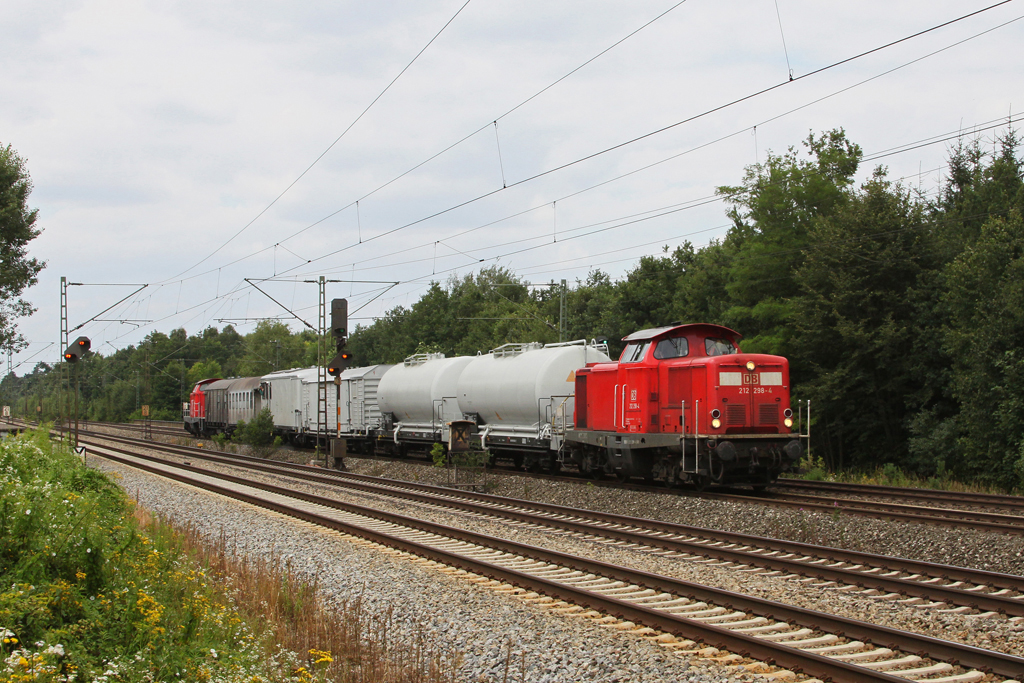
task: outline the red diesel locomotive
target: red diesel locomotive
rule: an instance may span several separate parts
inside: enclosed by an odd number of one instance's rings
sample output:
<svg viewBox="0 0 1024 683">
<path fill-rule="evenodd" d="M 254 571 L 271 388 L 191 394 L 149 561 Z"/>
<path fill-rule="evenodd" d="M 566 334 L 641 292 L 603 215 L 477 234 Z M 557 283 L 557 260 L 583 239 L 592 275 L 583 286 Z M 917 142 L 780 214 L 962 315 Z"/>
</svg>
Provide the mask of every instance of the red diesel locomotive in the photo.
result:
<svg viewBox="0 0 1024 683">
<path fill-rule="evenodd" d="M 622 339 L 627 343 L 618 363 L 589 364 L 575 373 L 575 427 L 565 435 L 569 458 L 586 475 L 614 474 L 624 480 L 633 477 L 670 484 L 689 483 L 701 488 L 712 483 L 736 483 L 764 487 L 782 472 L 795 468 L 803 452 L 798 434 L 793 431 L 793 412 L 790 404 L 788 360 L 780 356 L 742 353 L 737 345 L 741 335 L 726 327 L 708 324 L 674 324 L 664 327 L 638 331 Z"/>
</svg>

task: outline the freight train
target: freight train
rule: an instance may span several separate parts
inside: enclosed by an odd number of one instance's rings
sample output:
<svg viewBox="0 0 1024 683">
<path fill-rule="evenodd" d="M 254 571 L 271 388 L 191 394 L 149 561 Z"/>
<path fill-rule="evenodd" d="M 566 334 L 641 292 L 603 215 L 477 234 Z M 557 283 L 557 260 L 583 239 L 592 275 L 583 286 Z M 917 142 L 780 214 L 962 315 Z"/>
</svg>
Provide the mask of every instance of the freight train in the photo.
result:
<svg viewBox="0 0 1024 683">
<path fill-rule="evenodd" d="M 574 470 L 588 477 L 612 476 L 675 485 L 744 484 L 762 488 L 796 466 L 804 451 L 790 402 L 788 359 L 781 356 L 742 353 L 737 332 L 717 324 L 676 324 L 639 331 L 624 338 L 625 347 L 617 362 L 609 357 L 607 344 L 584 340 L 555 344 L 507 344 L 482 355 L 449 357 L 439 353 L 412 355 L 400 364 L 351 368 L 322 386 L 317 368 L 276 372 L 260 377 L 203 380 L 196 385 L 183 409 L 185 428 L 195 436 L 232 431 L 239 421 L 249 421 L 266 406 L 272 412 L 276 432 L 298 446 L 323 443 L 330 438 L 344 438 L 348 452 L 397 455 L 429 451 L 435 443 L 448 444 L 454 427 L 469 436 L 472 446 L 489 453 L 492 463 L 500 459 L 532 471 Z M 327 401 L 326 424 L 318 416 L 320 399 Z"/>
</svg>

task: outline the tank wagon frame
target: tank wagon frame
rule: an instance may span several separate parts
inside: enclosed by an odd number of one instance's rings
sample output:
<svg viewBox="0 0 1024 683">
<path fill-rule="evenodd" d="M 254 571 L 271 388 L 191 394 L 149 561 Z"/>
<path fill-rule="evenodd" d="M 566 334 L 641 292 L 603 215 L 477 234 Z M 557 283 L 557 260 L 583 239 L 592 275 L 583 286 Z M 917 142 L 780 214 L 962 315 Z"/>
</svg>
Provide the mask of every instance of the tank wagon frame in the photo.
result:
<svg viewBox="0 0 1024 683">
<path fill-rule="evenodd" d="M 263 405 L 272 409 L 276 432 L 297 445 L 325 444 L 332 438 L 345 438 L 347 452 L 401 456 L 429 452 L 436 443 L 448 444 L 451 423 L 470 423 L 470 446 L 490 453 L 490 464 L 503 460 L 532 471 L 575 470 L 590 477 L 613 476 L 701 486 L 736 483 L 764 486 L 797 464 L 803 452 L 800 435 L 793 431 L 788 364 L 784 357 L 740 352 L 739 333 L 716 324 L 676 324 L 632 333 L 618 362 L 609 359 L 607 344 L 583 340 L 554 344 L 508 344 L 476 356 L 413 355 L 400 364 L 347 369 L 327 387 L 328 423 L 316 425 L 317 368 L 288 370 L 254 378 L 202 381 L 194 388 L 184 426 L 192 433 L 230 432 L 239 419 L 251 419 Z"/>
</svg>

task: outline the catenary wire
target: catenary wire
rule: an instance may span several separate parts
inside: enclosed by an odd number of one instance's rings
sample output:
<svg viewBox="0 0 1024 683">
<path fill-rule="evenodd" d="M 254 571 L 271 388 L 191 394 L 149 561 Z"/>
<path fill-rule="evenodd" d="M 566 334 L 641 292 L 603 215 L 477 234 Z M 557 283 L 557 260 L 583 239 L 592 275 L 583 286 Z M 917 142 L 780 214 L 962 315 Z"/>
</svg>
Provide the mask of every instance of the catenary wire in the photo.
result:
<svg viewBox="0 0 1024 683">
<path fill-rule="evenodd" d="M 574 74 L 685 3 L 688 0 L 681 0 L 666 10 L 606 48 L 494 119 L 481 126 L 395 177 L 369 191 L 357 199 L 284 238 L 276 244 L 281 244 L 301 234 L 340 213 L 354 206 L 358 207 L 358 203 L 375 194 L 477 135 Z M 274 244 L 218 267 L 218 269 L 239 263 L 271 249 Z M 173 281 L 212 256 L 215 251 L 201 261 L 166 282 Z M 208 274 L 217 269 L 212 269 L 185 279 L 190 279 Z"/>
<path fill-rule="evenodd" d="M 912 63 L 913 61 L 917 61 L 921 59 L 931 55 L 949 48 L 950 47 L 960 44 L 980 35 L 982 35 L 989 32 L 1015 22 L 1021 18 L 1022 17 L 1018 17 L 1016 18 L 1011 20 L 1011 21 L 988 30 L 970 38 L 960 41 L 958 41 L 952 45 L 946 47 L 931 53 L 929 55 L 925 55 L 925 57 L 921 57 L 912 61 L 906 63 Z M 153 323 L 161 322 L 168 317 L 174 316 L 172 315 L 170 316 L 164 316 L 166 317 L 160 319 L 160 321 L 156 321 Z M 519 212 L 518 216 L 519 215 L 520 215 L 534 209 L 529 209 L 531 210 L 527 210 L 524 212 Z M 190 307 L 180 312 L 184 312 L 195 307 Z M 808 104 L 802 105 L 805 106 L 809 105 L 814 102 L 809 102 Z M 877 156 L 873 156 L 875 157 L 871 157 L 871 159 L 878 158 L 880 158 Z M 644 170 L 642 169 L 636 169 L 638 170 L 632 172 L 637 172 L 640 170 Z M 545 206 L 549 203 L 545 203 L 544 205 L 541 205 L 541 207 Z M 885 73 L 891 73 L 891 71 L 896 71 L 894 70 L 890 70 L 890 71 Z M 657 162 L 658 163 L 664 163 L 664 161 L 668 161 L 667 160 L 663 160 L 663 162 Z M 118 335 L 118 337 L 121 337 L 125 335 L 123 335 Z M 906 147 L 907 149 L 911 148 L 913 147 Z M 582 190 L 579 191 L 586 191 L 586 189 Z M 152 299 L 152 295 L 151 297 L 146 297 Z M 874 78 L 878 78 L 878 76 L 876 77 L 871 77 Z M 860 83 L 862 83 L 867 81 L 863 81 Z M 818 100 L 814 100 L 816 101 L 820 101 L 820 99 Z M 998 3 L 1001 4 L 1006 4 L 1004 3 Z M 850 89 L 848 88 L 847 88 L 843 90 Z M 651 164 L 647 167 L 652 166 Z M 445 238 L 448 239 L 453 239 L 451 238 Z M 869 80 L 873 80 L 871 79 L 866 79 Z M 854 86 L 849 86 L 852 87 L 856 87 Z M 784 114 L 783 115 L 779 115 L 779 116 L 783 116 Z M 493 221 L 496 222 L 500 222 L 498 221 Z M 980 10 L 978 11 L 982 11 L 984 10 Z M 775 117 L 773 118 L 777 118 L 779 117 Z M 948 137 L 945 139 L 949 139 Z M 464 267 L 466 266 L 462 266 L 460 267 Z M 878 75 L 881 76 L 883 75 Z M 800 109 L 802 108 L 797 108 Z M 920 146 L 922 145 L 917 145 Z"/>
<path fill-rule="evenodd" d="M 346 135 L 416 61 L 465 8 L 473 0 L 467 0 L 455 13 L 398 74 L 393 79 L 361 112 L 326 149 L 322 152 L 278 195 L 260 212 L 219 247 L 199 261 L 177 275 L 168 279 L 171 281 L 175 280 L 212 257 L 244 232 L 270 209 L 293 187 Z"/>
<path fill-rule="evenodd" d="M 364 239 L 362 243 L 374 241 L 446 214 L 518 186 L 525 184 L 667 131 L 726 109 L 735 105 L 755 98 L 788 85 L 825 72 L 864 57 L 910 40 L 1014 1 L 1015 0 L 1002 0 L 997 3 L 865 51 L 832 63 L 796 77 L 761 89 L 668 125 L 527 177 L 510 183 L 505 187 L 499 187 L 420 218 Z M 287 273 L 309 264 L 318 262 L 360 245 L 353 243 L 281 272 Z"/>
</svg>

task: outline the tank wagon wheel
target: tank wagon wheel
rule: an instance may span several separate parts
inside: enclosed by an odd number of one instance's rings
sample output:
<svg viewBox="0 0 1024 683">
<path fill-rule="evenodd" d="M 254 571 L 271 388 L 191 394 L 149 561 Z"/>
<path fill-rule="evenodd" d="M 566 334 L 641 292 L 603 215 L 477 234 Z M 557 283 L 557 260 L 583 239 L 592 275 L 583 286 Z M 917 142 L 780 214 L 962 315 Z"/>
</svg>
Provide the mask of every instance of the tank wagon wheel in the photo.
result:
<svg viewBox="0 0 1024 683">
<path fill-rule="evenodd" d="M 774 483 L 774 479 L 769 473 L 765 473 L 765 480 L 761 482 L 753 484 L 752 487 L 753 491 L 758 494 L 763 494 L 769 486 Z"/>
<path fill-rule="evenodd" d="M 701 492 L 705 491 L 711 483 L 711 477 L 707 475 L 697 474 L 692 476 L 692 482 L 696 491 Z"/>
</svg>

